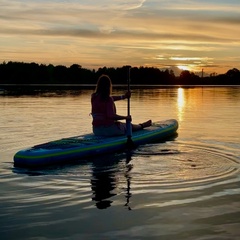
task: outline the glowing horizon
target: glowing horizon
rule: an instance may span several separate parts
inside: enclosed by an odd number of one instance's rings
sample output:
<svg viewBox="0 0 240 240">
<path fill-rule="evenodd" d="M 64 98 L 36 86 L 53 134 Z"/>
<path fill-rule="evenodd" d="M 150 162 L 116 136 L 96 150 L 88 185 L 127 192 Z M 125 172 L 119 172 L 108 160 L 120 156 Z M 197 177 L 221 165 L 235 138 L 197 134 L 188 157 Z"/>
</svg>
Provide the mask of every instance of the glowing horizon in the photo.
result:
<svg viewBox="0 0 240 240">
<path fill-rule="evenodd" d="M 120 67 L 124 65 L 141 66 L 151 66 L 163 69 L 170 68 L 174 70 L 182 69 L 197 72 L 203 71 L 210 73 L 224 73 L 230 69 L 235 68 L 240 69 L 240 33 L 239 29 L 240 17 L 240 2 L 232 0 L 228 1 L 200 0 L 191 1 L 137 0 L 124 1 L 120 0 L 104 0 L 100 2 L 92 0 L 65 0 L 51 1 L 41 0 L 33 1 L 27 0 L 23 1 L 17 0 L 10 1 L 6 0 L 0 0 L 0 62 L 16 61 L 69 66 L 73 64 L 79 64 L 85 68 L 94 69 L 105 66 L 110 67 Z"/>
</svg>

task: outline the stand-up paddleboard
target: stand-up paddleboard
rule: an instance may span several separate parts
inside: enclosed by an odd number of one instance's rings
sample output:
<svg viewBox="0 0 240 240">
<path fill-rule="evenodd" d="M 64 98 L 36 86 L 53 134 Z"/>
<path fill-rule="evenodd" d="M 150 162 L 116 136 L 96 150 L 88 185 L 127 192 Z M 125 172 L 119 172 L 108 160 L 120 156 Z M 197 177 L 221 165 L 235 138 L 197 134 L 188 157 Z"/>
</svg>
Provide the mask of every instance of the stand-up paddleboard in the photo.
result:
<svg viewBox="0 0 240 240">
<path fill-rule="evenodd" d="M 92 134 L 87 134 L 78 136 L 71 137 L 49 142 L 31 147 L 20 151 L 15 154 L 14 159 L 14 165 L 21 167 L 39 167 L 49 165 L 65 163 L 69 162 L 75 159 L 87 158 L 102 154 L 121 151 L 121 150 L 125 150 L 127 146 L 126 142 L 127 142 L 126 136 L 106 137 L 99 137 Z M 144 144 L 165 139 L 175 134 L 178 128 L 178 122 L 173 119 L 162 121 L 153 123 L 153 125 L 142 130 L 138 131 L 132 133 L 132 140 L 135 146 Z"/>
</svg>

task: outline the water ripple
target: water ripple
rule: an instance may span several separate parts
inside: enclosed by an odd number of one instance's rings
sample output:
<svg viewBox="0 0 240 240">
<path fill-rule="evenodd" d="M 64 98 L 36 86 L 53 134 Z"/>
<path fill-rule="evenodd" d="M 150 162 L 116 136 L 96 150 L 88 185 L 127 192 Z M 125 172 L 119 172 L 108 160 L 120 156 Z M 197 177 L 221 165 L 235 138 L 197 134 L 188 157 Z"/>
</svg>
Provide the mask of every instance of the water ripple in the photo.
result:
<svg viewBox="0 0 240 240">
<path fill-rule="evenodd" d="M 176 147 L 174 144 L 168 149 L 163 145 L 150 145 L 136 151 L 135 158 L 139 160 L 137 168 L 146 175 L 158 176 L 155 180 L 161 183 L 172 184 L 183 184 L 187 183 L 194 184 L 200 184 L 204 182 L 212 182 L 227 178 L 232 176 L 239 172 L 239 163 L 237 157 L 223 150 L 209 147 L 202 145 L 184 144 L 178 143 Z M 147 162 L 151 161 L 151 164 L 146 164 L 140 160 L 148 161 Z"/>
</svg>

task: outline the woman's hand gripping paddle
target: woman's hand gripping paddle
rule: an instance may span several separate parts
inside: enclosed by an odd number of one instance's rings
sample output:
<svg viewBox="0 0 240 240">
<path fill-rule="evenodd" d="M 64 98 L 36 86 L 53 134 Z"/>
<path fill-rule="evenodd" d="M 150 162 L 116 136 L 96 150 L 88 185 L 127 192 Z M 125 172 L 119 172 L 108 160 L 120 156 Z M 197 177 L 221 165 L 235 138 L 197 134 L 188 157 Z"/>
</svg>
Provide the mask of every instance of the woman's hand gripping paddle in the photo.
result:
<svg viewBox="0 0 240 240">
<path fill-rule="evenodd" d="M 127 140 L 127 149 L 132 149 L 134 148 L 134 144 L 132 140 L 132 130 L 130 114 L 130 97 L 128 97 L 127 108 L 127 116 L 129 116 L 129 119 L 126 120 L 126 124 Z M 127 66 L 128 70 L 128 75 L 127 82 L 128 92 L 130 92 L 130 72 L 131 66 Z"/>
</svg>

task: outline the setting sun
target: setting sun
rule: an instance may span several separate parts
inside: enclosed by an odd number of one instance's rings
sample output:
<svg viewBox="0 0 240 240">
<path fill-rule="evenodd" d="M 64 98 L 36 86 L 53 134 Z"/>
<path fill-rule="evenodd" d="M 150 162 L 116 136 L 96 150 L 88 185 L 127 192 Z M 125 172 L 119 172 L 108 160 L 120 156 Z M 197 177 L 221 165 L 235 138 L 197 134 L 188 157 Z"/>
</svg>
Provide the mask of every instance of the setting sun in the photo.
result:
<svg viewBox="0 0 240 240">
<path fill-rule="evenodd" d="M 178 65 L 177 67 L 181 70 L 186 70 L 190 71 L 190 67 L 183 65 Z"/>
</svg>

